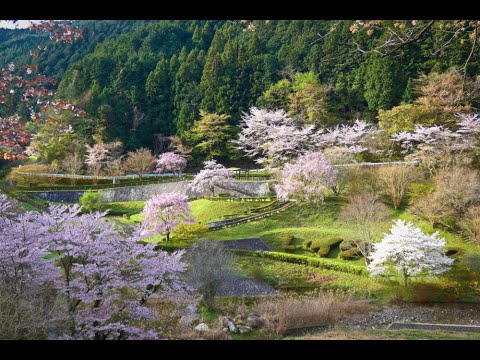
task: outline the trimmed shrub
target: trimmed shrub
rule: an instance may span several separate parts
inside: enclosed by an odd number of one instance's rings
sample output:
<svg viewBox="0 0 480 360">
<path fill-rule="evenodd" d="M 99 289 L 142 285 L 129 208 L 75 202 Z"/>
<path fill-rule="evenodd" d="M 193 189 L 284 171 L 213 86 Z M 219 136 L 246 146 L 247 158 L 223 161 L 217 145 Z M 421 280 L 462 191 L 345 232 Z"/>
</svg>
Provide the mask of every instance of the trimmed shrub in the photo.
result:
<svg viewBox="0 0 480 360">
<path fill-rule="evenodd" d="M 315 253 L 317 253 L 320 249 L 323 246 L 317 242 L 314 241 L 314 243 L 313 241 L 310 247 L 310 250 Z"/>
<path fill-rule="evenodd" d="M 344 240 L 340 243 L 339 247 L 340 251 L 346 251 L 351 249 L 357 246 L 352 242 L 349 240 Z"/>
<path fill-rule="evenodd" d="M 201 238 L 203 236 L 208 232 L 209 226 L 205 224 L 195 223 L 191 224 L 181 224 L 176 227 L 173 236 L 173 240 L 178 240 L 189 241 Z"/>
<path fill-rule="evenodd" d="M 361 253 L 359 249 L 355 247 L 348 250 L 342 251 L 339 253 L 339 257 L 343 260 L 350 260 L 357 259 L 361 257 L 362 257 Z"/>
<path fill-rule="evenodd" d="M 293 234 L 287 233 L 282 236 L 282 244 L 284 249 L 287 250 L 292 243 L 295 238 Z"/>
<path fill-rule="evenodd" d="M 309 266 L 342 272 L 348 273 L 356 275 L 368 275 L 367 269 L 361 266 L 348 264 L 341 264 L 336 261 L 331 259 L 319 258 L 315 258 L 307 256 L 301 255 L 283 253 L 277 252 L 257 251 L 254 253 L 258 256 L 291 263 L 301 264 Z"/>
<path fill-rule="evenodd" d="M 325 241 L 323 240 L 313 240 L 311 246 L 310 245 L 310 250 L 315 253 L 317 253 L 320 249 L 322 247 L 325 245 Z"/>
<path fill-rule="evenodd" d="M 335 238 L 330 241 L 330 247 L 335 247 L 340 245 L 344 240 L 341 238 Z"/>
<path fill-rule="evenodd" d="M 321 246 L 317 253 L 320 257 L 327 257 L 330 251 L 331 247 L 329 246 Z"/>
<path fill-rule="evenodd" d="M 304 247 L 307 249 L 309 249 L 310 248 L 312 244 L 312 240 L 305 240 L 303 243 Z"/>
<path fill-rule="evenodd" d="M 303 245 L 290 245 L 286 247 L 285 246 L 285 250 L 300 250 L 304 248 Z"/>
<path fill-rule="evenodd" d="M 101 203 L 102 203 L 104 196 L 103 197 L 103 192 L 99 191 L 90 191 L 90 190 L 85 192 L 79 200 L 79 204 L 83 206 L 83 210 L 87 212 L 92 211 L 99 208 Z"/>
</svg>

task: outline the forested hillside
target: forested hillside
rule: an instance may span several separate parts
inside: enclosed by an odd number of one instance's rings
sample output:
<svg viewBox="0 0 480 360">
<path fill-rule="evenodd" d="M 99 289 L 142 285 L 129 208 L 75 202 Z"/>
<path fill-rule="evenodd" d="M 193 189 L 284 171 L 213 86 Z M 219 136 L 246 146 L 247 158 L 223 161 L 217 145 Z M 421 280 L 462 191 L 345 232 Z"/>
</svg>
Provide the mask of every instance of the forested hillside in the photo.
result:
<svg viewBox="0 0 480 360">
<path fill-rule="evenodd" d="M 101 21 L 91 20 L 77 20 L 74 25 L 81 29 L 83 37 L 82 41 L 78 41 L 69 46 L 65 46 L 60 43 L 49 42 L 49 35 L 35 31 L 27 30 L 14 30 L 0 29 L 0 67 L 6 67 L 11 61 L 18 65 L 28 64 L 32 64 L 31 50 L 35 50 L 40 43 L 46 46 L 46 50 L 39 53 L 39 57 L 33 59 L 33 63 L 39 66 L 39 71 L 59 81 L 70 64 L 77 62 L 93 51 L 98 43 L 108 40 L 113 40 L 119 35 L 128 32 L 136 27 L 145 25 L 148 21 L 116 20 L 105 20 Z"/>
<path fill-rule="evenodd" d="M 364 33 L 351 34 L 352 21 L 319 20 L 253 21 L 254 32 L 239 21 L 186 20 L 166 21 L 78 21 L 85 39 L 70 46 L 54 44 L 37 58 L 40 71 L 59 80 L 57 96 L 73 103 L 87 111 L 90 131 L 108 140 L 121 140 L 129 150 L 145 146 L 153 149 L 154 134 L 178 135 L 185 140 L 194 122 L 200 118 L 200 111 L 228 115 L 228 125 L 238 126 L 242 112 L 254 105 L 266 108 L 283 108 L 299 121 L 325 127 L 359 118 L 376 123 L 378 112 L 403 104 L 412 103 L 418 95 L 414 80 L 424 74 L 445 72 L 452 67 L 462 68 L 470 54 L 471 46 L 460 38 L 452 42 L 446 51 L 433 54 L 443 40 L 437 32 L 425 32 L 421 42 L 408 43 L 399 53 L 384 57 L 375 52 L 361 52 L 359 48 L 367 48 L 387 34 L 380 33 L 369 36 Z M 29 61 L 28 50 L 42 35 L 25 30 L 19 31 L 1 30 L 0 58 L 2 67 L 14 58 L 17 65 Z M 480 66 L 477 55 L 468 62 L 467 75 L 477 74 Z"/>
</svg>

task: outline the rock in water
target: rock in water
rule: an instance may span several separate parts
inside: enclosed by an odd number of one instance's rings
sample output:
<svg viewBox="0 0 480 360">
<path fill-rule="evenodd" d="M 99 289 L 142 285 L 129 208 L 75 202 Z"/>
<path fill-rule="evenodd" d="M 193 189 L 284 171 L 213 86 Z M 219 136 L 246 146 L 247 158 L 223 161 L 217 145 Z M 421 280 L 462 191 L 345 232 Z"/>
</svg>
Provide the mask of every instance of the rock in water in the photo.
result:
<svg viewBox="0 0 480 360">
<path fill-rule="evenodd" d="M 208 325 L 204 323 L 199 323 L 201 324 L 198 324 L 195 328 L 196 331 L 203 332 L 209 331 L 209 329 Z"/>
</svg>

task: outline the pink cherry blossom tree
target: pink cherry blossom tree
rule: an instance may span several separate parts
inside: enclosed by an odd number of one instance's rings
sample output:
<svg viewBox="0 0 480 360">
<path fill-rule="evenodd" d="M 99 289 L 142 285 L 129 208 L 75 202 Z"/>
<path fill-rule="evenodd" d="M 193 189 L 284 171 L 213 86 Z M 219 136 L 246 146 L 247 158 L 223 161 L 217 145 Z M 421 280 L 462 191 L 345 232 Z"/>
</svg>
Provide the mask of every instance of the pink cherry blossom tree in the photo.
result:
<svg viewBox="0 0 480 360">
<path fill-rule="evenodd" d="M 186 168 L 187 162 L 186 158 L 173 152 L 166 152 L 161 154 L 156 161 L 156 166 L 155 173 L 161 173 L 170 172 L 174 174 L 174 175 L 178 175 L 182 173 Z"/>
<path fill-rule="evenodd" d="M 325 193 L 334 185 L 337 174 L 337 172 L 332 166 L 324 157 L 322 153 L 318 152 L 307 152 L 292 162 L 285 164 L 284 168 L 280 171 L 280 183 L 275 186 L 278 199 L 282 200 L 295 199 L 301 201 L 310 201 L 319 202 L 323 201 Z"/>
<path fill-rule="evenodd" d="M 217 163 L 216 160 L 204 161 L 204 167 L 195 177 L 189 188 L 191 191 L 199 193 L 210 192 L 213 197 L 215 194 L 215 187 L 231 187 L 235 182 L 234 175 L 233 171 L 227 169 L 222 165 Z"/>
<path fill-rule="evenodd" d="M 46 246 L 37 240 L 44 234 L 44 231 L 38 222 L 40 214 L 36 212 L 28 212 L 15 216 L 7 211 L 13 206 L 4 195 L 0 195 L 0 282 L 12 292 L 17 294 L 21 294 L 30 285 L 37 287 L 42 285 L 58 277 L 58 272 L 54 265 L 52 260 L 42 259 L 49 253 Z"/>
<path fill-rule="evenodd" d="M 44 213 L 28 212 L 15 217 L 0 216 L 0 281 L 16 291 L 21 291 L 28 284 L 36 283 L 40 286 L 48 282 L 53 283 L 56 289 L 63 293 L 68 306 L 68 331 L 57 336 L 67 339 L 116 339 L 155 338 L 157 334 L 150 325 L 149 320 L 158 319 L 160 315 L 146 304 L 154 293 L 180 304 L 182 298 L 186 298 L 190 289 L 184 285 L 178 275 L 186 269 L 181 260 L 184 251 L 170 253 L 154 250 L 154 244 L 143 244 L 138 230 L 128 237 L 116 228 L 114 223 L 105 221 L 103 213 L 82 214 L 79 206 L 54 205 Z M 2 213 L 9 210 L 4 196 L 0 200 Z M 186 310 L 191 312 L 195 307 L 188 303 Z"/>
<path fill-rule="evenodd" d="M 193 223 L 194 219 L 191 214 L 191 210 L 186 196 L 178 193 L 166 193 L 156 195 L 149 199 L 146 203 L 143 211 L 142 236 L 151 236 L 159 234 L 165 234 L 168 242 L 170 239 L 170 233 L 177 225 L 188 223 Z"/>
</svg>

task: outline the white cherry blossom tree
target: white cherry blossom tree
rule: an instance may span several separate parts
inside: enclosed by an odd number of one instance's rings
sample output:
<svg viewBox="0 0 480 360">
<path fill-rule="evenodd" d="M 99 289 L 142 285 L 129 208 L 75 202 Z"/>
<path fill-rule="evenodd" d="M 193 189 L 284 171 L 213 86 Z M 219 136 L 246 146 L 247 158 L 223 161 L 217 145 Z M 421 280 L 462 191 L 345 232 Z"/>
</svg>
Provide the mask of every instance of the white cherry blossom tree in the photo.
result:
<svg viewBox="0 0 480 360">
<path fill-rule="evenodd" d="M 425 234 L 420 228 L 416 228 L 411 222 L 406 223 L 401 220 L 395 220 L 389 234 L 386 234 L 382 241 L 373 245 L 374 249 L 370 256 L 371 260 L 367 267 L 372 276 L 386 274 L 392 272 L 399 273 L 403 276 L 405 287 L 408 283 L 408 279 L 412 276 L 421 275 L 426 275 L 437 276 L 444 273 L 449 270 L 454 261 L 445 255 L 445 247 L 446 241 L 438 236 L 438 231 L 431 235 Z"/>
</svg>

